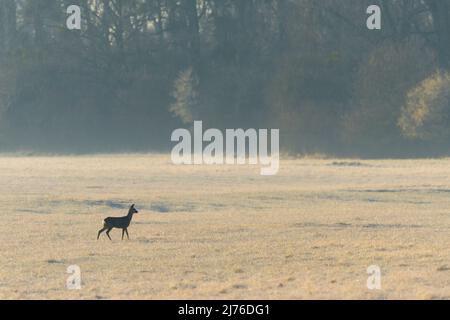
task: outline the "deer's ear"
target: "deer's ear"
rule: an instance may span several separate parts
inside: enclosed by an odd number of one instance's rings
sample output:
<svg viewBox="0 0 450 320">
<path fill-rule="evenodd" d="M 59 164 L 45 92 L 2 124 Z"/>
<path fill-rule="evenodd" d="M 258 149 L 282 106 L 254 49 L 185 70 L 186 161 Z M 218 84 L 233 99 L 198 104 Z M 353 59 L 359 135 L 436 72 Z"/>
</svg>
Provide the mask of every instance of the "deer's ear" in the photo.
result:
<svg viewBox="0 0 450 320">
<path fill-rule="evenodd" d="M 135 204 L 133 204 L 132 203 L 131 208 L 134 208 L 135 206 Z"/>
</svg>

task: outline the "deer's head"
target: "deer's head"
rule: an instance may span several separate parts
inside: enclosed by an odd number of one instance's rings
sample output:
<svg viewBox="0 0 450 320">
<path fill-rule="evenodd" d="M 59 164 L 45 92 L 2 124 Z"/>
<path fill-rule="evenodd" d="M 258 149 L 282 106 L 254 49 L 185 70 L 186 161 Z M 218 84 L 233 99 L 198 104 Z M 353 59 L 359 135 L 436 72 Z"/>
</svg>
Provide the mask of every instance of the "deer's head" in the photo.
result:
<svg viewBox="0 0 450 320">
<path fill-rule="evenodd" d="M 138 213 L 138 210 L 135 209 L 135 204 L 132 204 L 129 210 L 129 214 L 133 214 Z"/>
</svg>

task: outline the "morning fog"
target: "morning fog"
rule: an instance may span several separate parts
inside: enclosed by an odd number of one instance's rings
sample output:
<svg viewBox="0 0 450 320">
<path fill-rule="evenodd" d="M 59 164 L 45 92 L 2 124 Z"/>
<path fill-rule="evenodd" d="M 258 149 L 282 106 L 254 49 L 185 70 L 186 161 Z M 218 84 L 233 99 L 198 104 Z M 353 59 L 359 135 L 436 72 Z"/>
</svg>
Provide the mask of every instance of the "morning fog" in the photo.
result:
<svg viewBox="0 0 450 320">
<path fill-rule="evenodd" d="M 219 129 L 211 128 L 203 132 L 203 125 L 202 121 L 194 121 L 193 134 L 193 138 L 190 131 L 182 128 L 174 130 L 171 136 L 171 142 L 179 142 L 172 148 L 171 158 L 173 163 L 179 165 L 199 165 L 203 164 L 210 165 L 242 165 L 247 164 L 254 165 L 261 164 L 260 175 L 276 175 L 279 169 L 279 129 L 270 129 L 270 145 L 269 142 L 269 129 L 263 129 L 256 130 L 251 128 L 244 131 L 244 129 L 226 129 L 224 134 Z"/>
</svg>

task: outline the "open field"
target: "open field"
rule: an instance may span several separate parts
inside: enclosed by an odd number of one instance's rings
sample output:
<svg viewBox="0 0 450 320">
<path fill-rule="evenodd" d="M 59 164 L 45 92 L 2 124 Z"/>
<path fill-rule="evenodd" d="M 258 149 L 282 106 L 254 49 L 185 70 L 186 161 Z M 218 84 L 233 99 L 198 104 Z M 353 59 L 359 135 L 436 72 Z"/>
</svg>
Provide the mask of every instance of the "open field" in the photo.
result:
<svg viewBox="0 0 450 320">
<path fill-rule="evenodd" d="M 279 175 L 266 177 L 259 176 L 259 166 L 174 166 L 167 155 L 126 155 L 120 156 L 40 157 L 0 157 L 0 298 L 114 299 L 119 298 L 196 298 L 219 299 L 239 298 L 296 299 L 311 298 L 416 299 L 450 299 L 450 160 L 375 160 L 371 161 L 317 160 L 282 160 Z M 120 230 L 111 231 L 112 243 L 103 235 L 98 242 L 95 237 L 104 217 L 125 215 L 131 202 L 140 210 L 129 229 L 131 240 L 120 241 Z M 382 290 L 369 291 L 366 286 L 367 268 L 370 264 L 380 266 L 382 274 Z M 66 290 L 66 268 L 70 265 L 81 266 L 82 290 Z"/>
</svg>

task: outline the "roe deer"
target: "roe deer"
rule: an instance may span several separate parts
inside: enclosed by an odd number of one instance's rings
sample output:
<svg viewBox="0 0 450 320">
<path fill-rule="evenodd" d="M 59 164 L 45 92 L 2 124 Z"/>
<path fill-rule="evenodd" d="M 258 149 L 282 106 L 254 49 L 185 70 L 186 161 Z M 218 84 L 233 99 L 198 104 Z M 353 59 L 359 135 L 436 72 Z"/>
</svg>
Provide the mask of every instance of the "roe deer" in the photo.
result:
<svg viewBox="0 0 450 320">
<path fill-rule="evenodd" d="M 135 205 L 133 204 L 130 208 L 127 216 L 119 217 L 109 217 L 105 219 L 104 220 L 104 225 L 102 229 L 98 231 L 97 241 L 99 238 L 101 233 L 105 231 L 106 229 L 106 234 L 110 240 L 112 240 L 110 236 L 109 237 L 109 233 L 113 228 L 117 228 L 122 229 L 122 241 L 124 237 L 124 233 L 126 233 L 128 239 L 129 239 L 129 235 L 127 229 L 130 224 L 133 214 L 137 213 L 139 212 L 135 209 Z"/>
</svg>

